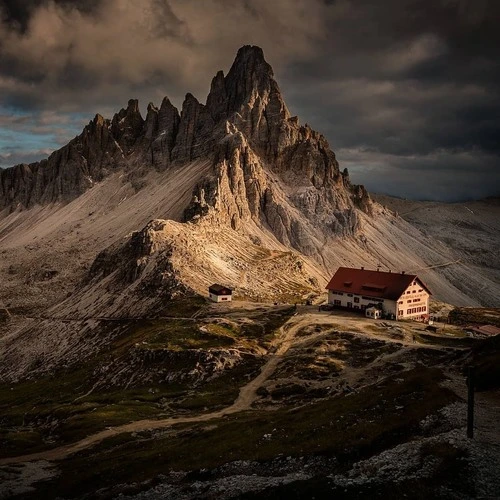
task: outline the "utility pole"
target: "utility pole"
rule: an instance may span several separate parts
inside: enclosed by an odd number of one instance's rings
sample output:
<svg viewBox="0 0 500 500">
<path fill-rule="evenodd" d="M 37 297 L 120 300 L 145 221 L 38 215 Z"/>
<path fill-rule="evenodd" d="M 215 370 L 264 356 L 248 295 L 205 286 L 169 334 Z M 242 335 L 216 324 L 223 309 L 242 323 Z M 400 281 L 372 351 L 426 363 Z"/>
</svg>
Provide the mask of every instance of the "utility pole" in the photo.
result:
<svg viewBox="0 0 500 500">
<path fill-rule="evenodd" d="M 474 404 L 475 372 L 475 367 L 469 366 L 467 372 L 468 399 L 467 416 L 467 437 L 471 439 L 473 438 L 474 424 Z"/>
</svg>

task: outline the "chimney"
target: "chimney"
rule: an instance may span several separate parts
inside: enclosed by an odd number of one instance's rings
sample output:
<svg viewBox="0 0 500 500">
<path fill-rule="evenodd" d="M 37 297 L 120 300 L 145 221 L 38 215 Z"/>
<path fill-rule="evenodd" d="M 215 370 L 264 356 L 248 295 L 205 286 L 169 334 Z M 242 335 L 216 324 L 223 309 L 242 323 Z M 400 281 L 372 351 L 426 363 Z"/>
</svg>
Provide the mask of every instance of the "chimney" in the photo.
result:
<svg viewBox="0 0 500 500">
<path fill-rule="evenodd" d="M 365 267 L 361 266 L 361 270 L 364 270 L 364 268 Z"/>
<path fill-rule="evenodd" d="M 404 275 L 405 273 L 405 271 L 403 271 L 400 273 Z"/>
<path fill-rule="evenodd" d="M 388 272 L 391 273 L 392 272 L 390 268 Z"/>
</svg>

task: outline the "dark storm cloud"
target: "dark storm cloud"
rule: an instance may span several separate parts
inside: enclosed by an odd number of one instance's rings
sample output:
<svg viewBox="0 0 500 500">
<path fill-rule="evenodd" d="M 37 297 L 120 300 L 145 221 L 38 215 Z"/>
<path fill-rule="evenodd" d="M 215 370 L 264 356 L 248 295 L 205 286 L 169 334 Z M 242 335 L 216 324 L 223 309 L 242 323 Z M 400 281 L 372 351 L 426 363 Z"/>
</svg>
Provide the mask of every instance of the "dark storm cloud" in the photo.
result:
<svg viewBox="0 0 500 500">
<path fill-rule="evenodd" d="M 290 110 L 327 136 L 342 165 L 354 169 L 353 178 L 379 190 L 381 178 L 390 178 L 384 191 L 419 197 L 457 198 L 447 187 L 449 183 L 460 196 L 493 194 L 498 191 L 500 117 L 500 64 L 498 60 L 500 3 L 487 0 L 387 0 L 379 3 L 372 0 L 207 0 L 202 3 L 196 0 L 79 0 L 4 0 L 0 30 L 0 108 L 39 113 L 99 112 L 109 116 L 131 97 L 139 97 L 143 110 L 149 100 L 159 103 L 166 94 L 179 106 L 188 90 L 204 100 L 212 77 L 219 68 L 227 70 L 238 47 L 248 42 L 262 46 L 276 73 Z M 32 127 L 45 130 L 35 117 Z"/>
</svg>

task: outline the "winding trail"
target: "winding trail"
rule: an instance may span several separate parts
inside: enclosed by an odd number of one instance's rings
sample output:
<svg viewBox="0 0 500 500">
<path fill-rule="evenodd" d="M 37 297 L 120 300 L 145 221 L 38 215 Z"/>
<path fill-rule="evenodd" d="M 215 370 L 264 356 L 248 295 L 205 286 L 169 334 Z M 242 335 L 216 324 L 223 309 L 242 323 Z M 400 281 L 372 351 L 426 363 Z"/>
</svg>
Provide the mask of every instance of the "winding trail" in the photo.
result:
<svg viewBox="0 0 500 500">
<path fill-rule="evenodd" d="M 106 439 L 124 433 L 139 432 L 167 428 L 177 424 L 196 423 L 212 420 L 251 409 L 252 404 L 258 399 L 257 391 L 274 373 L 279 363 L 291 347 L 302 346 L 326 336 L 331 332 L 323 332 L 311 335 L 307 338 L 296 338 L 297 332 L 302 328 L 312 324 L 331 324 L 333 328 L 337 327 L 338 318 L 320 314 L 312 314 L 304 309 L 300 315 L 296 314 L 285 323 L 280 329 L 280 333 L 271 345 L 267 362 L 262 366 L 259 374 L 242 387 L 236 400 L 228 407 L 212 412 L 199 415 L 174 417 L 158 420 L 141 420 L 106 429 L 86 437 L 74 443 L 35 453 L 0 459 L 0 466 L 4 465 L 41 460 L 53 461 L 60 460 L 83 450 L 91 448 Z M 442 350 L 443 346 L 435 346 L 415 344 L 403 339 L 395 340 L 388 338 L 381 333 L 353 331 L 349 333 L 398 344 L 404 349 L 409 350 L 423 348 L 434 350 Z M 350 383 L 360 376 L 358 371 L 365 371 L 366 367 L 361 370 L 353 370 L 357 373 L 351 373 Z M 349 328 L 350 320 L 342 317 L 345 328 Z M 380 362 L 379 357 L 370 364 L 374 365 Z"/>
<path fill-rule="evenodd" d="M 260 373 L 248 383 L 240 389 L 238 397 L 232 405 L 217 411 L 200 415 L 185 417 L 174 417 L 158 420 L 141 420 L 114 427 L 110 427 L 104 430 L 86 437 L 77 442 L 51 449 L 30 454 L 0 459 L 0 466 L 5 465 L 41 460 L 54 461 L 63 459 L 82 450 L 88 449 L 108 438 L 124 433 L 147 431 L 169 427 L 176 424 L 204 422 L 250 409 L 252 404 L 257 398 L 257 390 L 274 372 L 281 359 L 292 345 L 296 333 L 304 324 L 304 319 L 296 320 L 296 315 L 286 322 L 280 329 L 280 334 L 274 342 L 272 346 L 273 353 L 262 367 Z"/>
</svg>

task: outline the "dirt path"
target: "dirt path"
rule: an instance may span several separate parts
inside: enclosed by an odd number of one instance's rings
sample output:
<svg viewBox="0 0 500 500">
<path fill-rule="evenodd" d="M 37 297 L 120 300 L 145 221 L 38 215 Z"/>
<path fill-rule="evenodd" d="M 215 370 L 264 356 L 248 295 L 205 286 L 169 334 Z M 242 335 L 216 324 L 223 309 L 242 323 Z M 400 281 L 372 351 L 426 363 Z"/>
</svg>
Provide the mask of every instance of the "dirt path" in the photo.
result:
<svg viewBox="0 0 500 500">
<path fill-rule="evenodd" d="M 280 329 L 281 333 L 274 344 L 275 351 L 261 369 L 260 373 L 240 390 L 239 396 L 232 405 L 223 409 L 210 413 L 189 417 L 175 417 L 159 420 L 141 420 L 115 427 L 111 427 L 87 437 L 77 442 L 49 450 L 31 454 L 14 457 L 0 459 L 0 466 L 2 465 L 42 460 L 52 461 L 61 460 L 75 453 L 92 447 L 106 439 L 123 433 L 138 432 L 169 427 L 176 424 L 187 423 L 196 423 L 210 420 L 250 409 L 252 404 L 257 398 L 256 391 L 273 373 L 281 359 L 292 345 L 295 334 L 304 324 L 304 320 L 298 321 L 293 317 Z M 288 324 L 289 328 L 285 328 Z"/>
<path fill-rule="evenodd" d="M 38 460 L 60 460 L 80 451 L 90 448 L 108 438 L 124 433 L 137 432 L 165 428 L 176 424 L 203 422 L 251 409 L 252 404 L 258 399 L 257 391 L 272 375 L 283 357 L 292 346 L 304 345 L 313 340 L 316 341 L 330 332 L 322 332 L 306 338 L 295 339 L 296 335 L 299 330 L 312 324 L 331 324 L 333 329 L 340 327 L 337 323 L 341 321 L 343 330 L 348 331 L 350 326 L 357 327 L 369 326 L 373 325 L 373 321 L 361 321 L 357 319 L 355 325 L 351 320 L 334 316 L 303 311 L 305 313 L 291 317 L 280 330 L 280 334 L 273 343 L 271 347 L 271 355 L 257 376 L 240 389 L 238 397 L 230 406 L 214 412 L 186 417 L 175 417 L 159 420 L 141 420 L 115 427 L 111 427 L 83 439 L 77 442 L 56 448 L 27 455 L 0 459 L 0 465 L 33 461 Z M 442 346 L 424 346 L 403 340 L 396 340 L 382 334 L 366 331 L 358 331 L 349 332 L 355 335 L 362 335 L 388 342 L 399 344 L 402 349 L 417 349 L 421 348 L 442 350 Z M 351 383 L 366 370 L 365 366 L 358 374 L 355 369 L 349 379 Z M 372 364 L 380 362 L 378 357 Z"/>
</svg>

